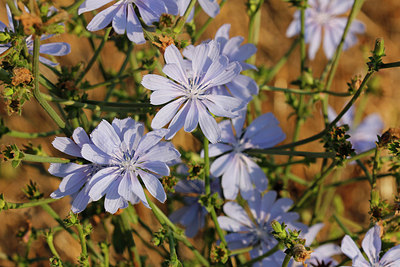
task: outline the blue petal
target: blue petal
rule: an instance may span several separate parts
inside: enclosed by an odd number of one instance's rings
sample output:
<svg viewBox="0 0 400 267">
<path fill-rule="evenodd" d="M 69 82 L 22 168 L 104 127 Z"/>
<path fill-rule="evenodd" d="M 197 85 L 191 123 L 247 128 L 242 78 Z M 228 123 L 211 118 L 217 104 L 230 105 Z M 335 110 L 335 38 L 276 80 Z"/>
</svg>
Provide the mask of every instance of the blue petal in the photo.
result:
<svg viewBox="0 0 400 267">
<path fill-rule="evenodd" d="M 128 9 L 127 22 L 126 30 L 128 39 L 137 44 L 142 44 L 146 42 L 140 22 L 135 13 L 132 5 L 128 5 Z"/>
</svg>

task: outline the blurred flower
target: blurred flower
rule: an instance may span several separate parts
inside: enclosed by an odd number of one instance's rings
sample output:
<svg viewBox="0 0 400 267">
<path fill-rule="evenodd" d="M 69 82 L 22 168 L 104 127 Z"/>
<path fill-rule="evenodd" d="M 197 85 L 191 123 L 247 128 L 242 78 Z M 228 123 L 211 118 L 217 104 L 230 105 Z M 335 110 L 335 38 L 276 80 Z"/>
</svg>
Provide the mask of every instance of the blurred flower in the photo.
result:
<svg viewBox="0 0 400 267">
<path fill-rule="evenodd" d="M 218 221 L 222 229 L 231 232 L 225 236 L 229 249 L 234 250 L 249 247 L 254 247 L 250 252 L 251 258 L 255 258 L 265 253 L 273 248 L 279 242 L 272 236 L 272 231 L 271 222 L 275 220 L 279 222 L 285 222 L 289 229 L 305 230 L 307 227 L 303 224 L 297 222 L 299 215 L 295 212 L 287 212 L 294 202 L 288 198 L 276 199 L 277 195 L 276 191 L 270 191 L 261 196 L 258 191 L 253 191 L 253 195 L 248 201 L 250 211 L 253 218 L 250 218 L 246 212 L 240 205 L 235 202 L 227 202 L 223 207 L 223 211 L 228 216 L 219 216 Z M 260 262 L 254 264 L 253 266 L 280 266 L 285 256 L 281 250 Z"/>
<path fill-rule="evenodd" d="M 340 247 L 332 243 L 328 243 L 312 249 L 311 258 L 304 262 L 309 266 L 336 266 L 339 264 L 335 260 L 330 257 L 334 255 L 341 254 L 341 250 Z M 321 222 L 310 227 L 305 234 L 301 233 L 300 237 L 305 239 L 305 246 L 309 247 L 315 239 L 318 233 L 324 226 Z M 300 262 L 292 261 L 292 264 L 288 266 L 297 267 L 301 267 L 304 265 Z"/>
<path fill-rule="evenodd" d="M 356 267 L 368 267 L 372 266 L 377 267 L 391 267 L 400 266 L 400 245 L 390 248 L 379 260 L 379 256 L 381 251 L 381 230 L 380 226 L 376 225 L 373 228 L 369 229 L 364 238 L 362 242 L 362 247 L 364 251 L 367 256 L 368 260 L 364 257 L 360 250 L 350 236 L 346 235 L 343 239 L 341 245 L 341 249 L 343 253 L 349 257 L 352 261 L 352 266 Z"/>
<path fill-rule="evenodd" d="M 242 36 L 237 36 L 229 39 L 230 24 L 225 24 L 219 28 L 214 38 L 214 39 L 219 45 L 220 49 L 220 53 L 228 58 L 230 62 L 237 61 L 241 66 L 243 71 L 250 69 L 258 69 L 253 65 L 244 62 L 257 52 L 257 48 L 252 44 L 247 44 L 241 45 L 244 39 Z M 253 95 L 257 95 L 259 90 L 257 83 L 251 78 L 240 74 L 227 84 L 213 87 L 213 93 L 230 96 L 230 94 L 246 102 L 251 101 Z M 190 44 L 183 52 L 184 56 L 189 59 L 192 60 L 195 47 Z M 229 88 L 229 91 L 225 88 Z"/>
<path fill-rule="evenodd" d="M 354 106 L 352 106 L 344 115 L 338 123 L 339 126 L 346 124 L 349 125 L 350 129 L 348 133 L 350 136 L 349 141 L 351 142 L 354 149 L 357 154 L 364 152 L 375 147 L 375 142 L 378 141 L 377 137 L 381 132 L 384 126 L 381 118 L 378 113 L 374 113 L 368 116 L 355 128 L 353 124 L 355 113 Z M 337 116 L 336 112 L 330 107 L 328 107 L 328 117 L 330 121 L 333 121 Z"/>
<path fill-rule="evenodd" d="M 66 55 L 70 53 L 71 49 L 69 44 L 64 42 L 56 42 L 54 43 L 41 44 L 39 54 L 45 54 L 55 56 L 62 56 Z M 0 32 L 15 32 L 14 24 L 12 18 L 12 14 L 7 4 L 6 6 L 7 14 L 9 22 L 9 26 L 8 27 L 0 21 Z M 33 52 L 33 40 L 32 35 L 26 38 L 26 43 L 28 51 L 32 56 Z M 54 67 L 58 65 L 58 63 L 55 63 L 45 58 L 40 56 L 39 61 L 44 64 Z M 0 55 L 5 52 L 12 47 L 12 43 L 8 43 L 4 44 L 0 44 Z M 46 40 L 54 35 L 44 35 L 39 39 Z"/>
<path fill-rule="evenodd" d="M 51 163 L 51 164 L 48 170 L 52 175 L 59 177 L 63 177 L 58 189 L 50 195 L 53 198 L 58 199 L 70 195 L 73 197 L 71 210 L 75 213 L 83 211 L 91 200 L 88 194 L 87 187 L 87 183 L 94 174 L 102 168 L 100 165 L 94 164 L 84 164 L 82 165 L 74 163 L 68 163 L 64 164 L 56 163 Z M 71 156 L 82 158 L 81 151 L 83 144 L 93 144 L 86 133 L 80 126 L 73 131 L 72 139 L 65 137 L 56 137 L 52 144 L 57 149 L 62 152 Z"/>
<path fill-rule="evenodd" d="M 198 1 L 200 5 L 207 15 L 214 18 L 220 12 L 220 8 L 218 3 L 217 0 L 198 0 Z M 190 0 L 177 0 L 178 7 L 180 16 L 183 16 L 187 9 L 190 2 Z M 189 21 L 193 19 L 194 12 L 194 8 L 193 8 L 189 17 L 188 20 Z"/>
<path fill-rule="evenodd" d="M 170 131 L 166 136 L 167 139 L 171 139 L 175 135 L 177 131 L 183 127 L 186 132 L 191 132 L 196 129 L 198 124 L 206 137 L 210 142 L 215 143 L 219 141 L 221 137 L 221 132 L 215 120 L 211 114 L 231 118 L 237 116 L 236 111 L 243 107 L 243 102 L 233 97 L 213 94 L 210 90 L 212 87 L 229 83 L 240 73 L 241 68 L 238 62 L 230 62 L 226 56 L 220 54 L 218 43 L 211 41 L 212 42 L 200 44 L 194 48 L 192 61 L 185 60 L 177 48 L 173 45 L 167 46 L 164 56 L 166 64 L 163 69 L 164 73 L 177 82 L 159 75 L 149 74 L 144 76 L 142 82 L 143 86 L 153 91 L 150 98 L 151 103 L 155 105 L 168 104 L 161 108 L 155 116 L 151 124 L 152 128 L 158 129 L 170 122 L 169 127 Z"/>
<path fill-rule="evenodd" d="M 259 192 L 267 190 L 268 180 L 262 169 L 253 161 L 251 157 L 243 151 L 247 149 L 262 149 L 271 147 L 283 141 L 286 137 L 279 125 L 279 123 L 272 113 L 266 113 L 256 119 L 243 131 L 243 127 L 246 113 L 246 110 L 242 110 L 239 116 L 232 121 L 236 134 L 233 131 L 231 122 L 228 119 L 218 124 L 222 131 L 220 143 L 210 145 L 209 152 L 209 157 L 221 156 L 215 159 L 210 168 L 211 174 L 217 177 L 222 176 L 222 187 L 225 198 L 233 200 L 235 199 L 240 188 L 241 195 L 246 199 L 252 197 L 253 193 L 253 184 Z"/>
<path fill-rule="evenodd" d="M 206 208 L 199 203 L 199 197 L 205 193 L 205 186 L 204 181 L 200 180 L 180 180 L 177 184 L 175 188 L 176 192 L 189 195 L 184 197 L 185 206 L 180 209 L 173 212 L 170 216 L 171 221 L 175 223 L 179 223 L 186 227 L 185 234 L 189 237 L 194 237 L 200 229 L 204 227 L 205 218 L 208 212 L 207 212 Z M 220 191 L 219 181 L 216 179 L 211 179 L 211 193 L 218 192 Z"/>
<path fill-rule="evenodd" d="M 139 13 L 145 24 L 150 25 L 155 22 L 159 21 L 160 16 L 164 13 L 167 13 L 176 15 L 178 12 L 177 4 L 172 0 L 148 0 L 144 1 L 138 0 L 120 0 L 111 6 L 105 9 L 95 16 L 87 26 L 88 31 L 97 31 L 106 27 L 111 23 L 116 33 L 123 34 L 126 32 L 128 39 L 137 44 L 141 44 L 145 43 L 145 40 L 141 23 L 135 12 L 135 7 L 138 9 Z M 78 8 L 78 14 L 94 10 L 103 6 L 113 1 L 114 0 L 87 0 Z"/>
<path fill-rule="evenodd" d="M 323 33 L 323 47 L 325 54 L 329 59 L 332 58 L 343 34 L 347 21 L 347 17 L 340 17 L 338 16 L 348 11 L 352 7 L 354 0 L 310 0 L 306 3 L 310 6 L 305 11 L 305 40 L 309 45 L 309 58 L 313 60 L 321 43 L 322 35 Z M 343 48 L 345 50 L 356 44 L 358 40 L 357 39 L 356 34 L 361 34 L 365 32 L 364 24 L 357 20 L 354 20 L 351 25 L 345 40 Z M 300 33 L 300 11 L 296 11 L 294 15 L 294 21 L 289 26 L 286 33 L 286 37 L 291 37 Z"/>
<path fill-rule="evenodd" d="M 74 131 L 73 140 L 63 137 L 57 137 L 53 143 L 57 149 L 69 155 L 84 158 L 93 164 L 79 165 L 74 163 L 66 164 L 52 164 L 49 170 L 54 176 L 64 177 L 58 190 L 52 193 L 52 198 L 60 198 L 80 191 L 73 201 L 73 212 L 81 212 L 91 200 L 97 201 L 105 194 L 105 210 L 113 214 L 119 209 L 126 208 L 129 202 L 135 204 L 141 201 L 149 208 L 141 183 L 142 182 L 150 193 L 161 202 L 166 201 L 166 195 L 159 178 L 169 175 L 169 169 L 166 163 L 176 159 L 181 156 L 171 143 L 159 142 L 169 130 L 163 129 L 150 132 L 143 136 L 144 126 L 130 118 L 124 120 L 114 119 L 111 124 L 103 120 L 91 134 L 90 139 L 80 127 Z M 142 179 L 140 183 L 138 176 Z"/>
</svg>

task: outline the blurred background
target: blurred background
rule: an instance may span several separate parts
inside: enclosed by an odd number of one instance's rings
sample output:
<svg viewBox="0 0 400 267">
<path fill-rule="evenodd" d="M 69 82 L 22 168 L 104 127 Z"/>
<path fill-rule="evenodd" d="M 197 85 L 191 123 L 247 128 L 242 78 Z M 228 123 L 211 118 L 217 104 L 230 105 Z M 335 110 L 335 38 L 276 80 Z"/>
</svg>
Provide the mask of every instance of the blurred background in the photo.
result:
<svg viewBox="0 0 400 267">
<path fill-rule="evenodd" d="M 383 37 L 385 41 L 386 55 L 384 62 L 399 61 L 400 55 L 400 0 L 385 0 L 381 1 L 367 0 L 357 18 L 366 25 L 366 33 L 358 36 L 359 43 L 343 53 L 331 90 L 338 92 L 346 92 L 348 88 L 346 84 L 353 76 L 366 74 L 366 63 L 377 37 Z M 272 67 L 285 53 L 294 41 L 285 36 L 286 30 L 292 19 L 295 10 L 282 0 L 268 0 L 262 5 L 261 25 L 256 64 L 257 66 Z M 5 255 L 24 255 L 26 244 L 25 234 L 31 227 L 40 228 L 58 225 L 55 221 L 39 207 L 26 209 L 5 211 L 0 212 L 0 266 L 14 266 L 10 262 L 4 259 Z M 400 120 L 399 98 L 400 94 L 398 87 L 400 81 L 399 68 L 380 70 L 374 77 L 370 85 L 373 92 L 367 98 L 363 117 L 376 112 L 380 115 L 385 125 L 384 130 L 398 127 Z M 27 201 L 21 189 L 31 180 L 35 181 L 46 198 L 59 186 L 59 179 L 51 176 L 47 173 L 48 164 L 36 164 L 22 163 L 18 169 L 11 168 L 11 164 L 2 162 L 0 168 L 0 193 L 4 193 L 6 201 L 21 202 Z M 342 187 L 337 192 L 339 197 L 333 201 L 342 203 L 335 206 L 344 208 L 344 217 L 349 218 L 348 225 L 351 230 L 356 231 L 369 226 L 369 204 L 370 188 L 367 181 Z M 27 132 L 50 131 L 58 128 L 33 98 L 25 105 L 21 115 L 8 116 L 3 102 L 0 102 L 0 114 L 10 129 Z M 213 38 L 217 29 L 226 22 L 231 24 L 230 36 L 243 36 L 247 41 L 248 17 L 244 0 L 228 0 L 224 7 L 200 39 L 200 41 Z M 269 92 L 261 91 L 262 112 L 272 112 L 277 116 L 287 137 L 286 143 L 290 142 L 295 122 L 295 116 L 290 116 L 293 110 L 286 104 L 284 94 L 280 92 Z M 51 39 L 55 41 L 64 41 L 70 43 L 73 50 L 69 55 L 59 58 L 60 65 L 73 66 L 80 62 L 87 63 L 94 53 L 86 39 L 66 34 Z M 298 46 L 286 63 L 269 85 L 296 88 L 291 82 L 299 76 L 300 63 Z M 77 241 L 62 230 L 55 237 L 55 245 L 62 259 L 67 259 L 75 263 L 80 253 L 80 247 Z M 111 69 L 118 70 L 125 56 L 115 48 L 113 42 L 108 42 L 101 55 L 105 67 Z M 320 105 L 316 105 L 311 116 L 302 127 L 300 138 L 305 138 L 323 130 L 323 122 L 320 112 Z M 51 255 L 43 237 L 33 242 L 30 257 L 43 257 L 44 261 L 31 266 L 46 266 Z M 295 174 L 305 180 L 312 180 L 314 174 L 319 171 L 320 163 L 309 166 L 296 165 L 292 169 Z M 181 131 L 173 141 L 177 146 L 200 150 L 200 144 L 188 134 Z M 380 179 L 379 186 L 383 197 L 393 202 L 393 196 L 397 191 L 393 178 Z M 29 139 L 33 146 L 41 146 L 49 156 L 63 156 L 50 145 L 55 137 Z M 321 48 L 314 60 L 307 63 L 317 78 L 328 61 Z M 162 260 L 159 255 L 150 251 L 138 241 L 139 254 L 148 255 L 147 263 L 157 267 Z M 140 204 L 135 206 L 138 214 L 156 230 L 159 226 L 148 209 Z M 362 175 L 359 168 L 352 165 L 337 173 L 338 179 L 343 180 Z M 69 199 L 63 199 L 50 205 L 63 218 L 67 215 L 70 209 Z M 103 81 L 99 69 L 96 64 L 86 78 L 93 84 Z M 338 113 L 348 99 L 332 96 L 328 102 Z M 92 221 L 93 225 L 99 224 L 93 235 L 94 239 L 105 240 L 111 238 L 102 229 L 100 221 Z M 16 144 L 21 147 L 29 141 L 2 136 L 1 145 Z M 297 184 L 289 183 L 290 197 L 297 198 L 304 189 Z M 298 148 L 309 151 L 322 151 L 322 146 L 318 141 Z M 104 87 L 89 92 L 90 99 L 101 100 L 104 96 Z M 5 0 L 0 0 L 0 21 L 7 23 L 5 8 Z M 60 0 L 53 3 L 55 7 L 69 6 L 74 1 Z M 195 23 L 202 25 L 209 17 L 201 11 Z M 333 209 L 325 215 L 328 232 Z M 49 75 L 50 79 L 56 78 L 44 67 L 40 69 Z M 200 231 L 195 242 L 200 242 L 204 233 Z M 320 240 L 326 239 L 328 234 L 321 233 Z M 151 241 L 151 236 L 144 232 L 144 237 Z M 302 216 L 306 222 L 308 216 L 305 212 Z M 140 226 L 134 227 L 139 231 L 144 231 Z M 19 232 L 22 237 L 16 237 Z M 280 161 L 286 160 L 283 156 Z"/>
</svg>

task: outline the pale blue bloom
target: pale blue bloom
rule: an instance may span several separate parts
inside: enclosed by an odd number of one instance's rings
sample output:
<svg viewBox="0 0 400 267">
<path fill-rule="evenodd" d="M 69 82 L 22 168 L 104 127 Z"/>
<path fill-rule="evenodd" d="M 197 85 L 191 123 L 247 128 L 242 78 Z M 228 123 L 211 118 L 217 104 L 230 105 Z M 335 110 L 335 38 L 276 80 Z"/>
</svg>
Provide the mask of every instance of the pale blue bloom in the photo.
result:
<svg viewBox="0 0 400 267">
<path fill-rule="evenodd" d="M 232 123 L 228 120 L 222 121 L 219 125 L 222 131 L 221 142 L 216 144 L 211 144 L 209 150 L 209 156 L 214 157 L 219 156 L 212 164 L 210 170 L 212 174 L 217 177 L 222 176 L 222 187 L 225 198 L 234 200 L 240 190 L 241 195 L 246 199 L 252 197 L 253 191 L 253 184 L 259 192 L 267 190 L 268 180 L 263 171 L 248 154 L 244 153 L 246 149 L 263 149 L 271 147 L 283 141 L 286 137 L 279 125 L 278 121 L 272 113 L 266 113 L 256 119 L 243 131 L 243 127 L 245 118 L 246 110 L 242 110 L 240 115 L 232 121 L 235 132 L 233 132 Z"/>
<path fill-rule="evenodd" d="M 70 195 L 73 197 L 71 210 L 75 213 L 83 211 L 91 200 L 88 194 L 87 187 L 87 183 L 93 175 L 95 173 L 102 168 L 100 165 L 94 164 L 84 164 L 82 165 L 74 163 L 68 163 L 64 164 L 58 163 L 51 163 L 51 164 L 48 170 L 52 175 L 59 177 L 64 177 L 58 189 L 51 194 L 50 197 L 57 199 Z M 84 144 L 93 144 L 86 133 L 80 126 L 73 131 L 72 139 L 65 137 L 56 137 L 52 144 L 57 149 L 62 152 L 71 156 L 82 158 L 81 149 Z"/>
<path fill-rule="evenodd" d="M 309 259 L 306 260 L 305 263 L 308 266 L 336 266 L 339 264 L 335 260 L 331 258 L 334 254 L 335 255 L 341 254 L 341 250 L 340 247 L 333 243 L 329 243 L 320 246 L 316 248 L 312 248 L 312 252 Z M 316 237 L 318 233 L 323 227 L 323 223 L 318 223 L 308 228 L 308 231 L 303 234 L 303 232 L 300 233 L 300 237 L 305 239 L 305 246 L 310 247 Z M 295 267 L 303 267 L 303 263 L 292 260 L 292 264 L 288 266 Z"/>
<path fill-rule="evenodd" d="M 121 34 L 126 33 L 129 40 L 137 44 L 141 44 L 145 43 L 145 40 L 141 23 L 135 12 L 135 8 L 136 6 L 145 24 L 150 25 L 155 22 L 159 21 L 160 16 L 164 13 L 167 13 L 175 15 L 178 13 L 178 7 L 176 2 L 172 0 L 148 0 L 144 1 L 140 0 L 120 0 L 111 6 L 105 9 L 95 16 L 87 26 L 88 31 L 97 31 L 106 27 L 111 23 L 116 33 Z M 114 1 L 112 0 L 87 0 L 78 8 L 78 14 L 94 10 Z"/>
<path fill-rule="evenodd" d="M 189 237 L 193 237 L 197 234 L 200 229 L 204 227 L 206 215 L 208 214 L 206 208 L 199 203 L 199 197 L 205 193 L 205 186 L 204 181 L 200 180 L 180 180 L 175 187 L 176 192 L 189 195 L 183 198 L 185 206 L 173 212 L 170 216 L 171 221 L 175 223 L 179 223 L 186 227 L 185 234 Z M 211 193 L 219 192 L 220 188 L 219 181 L 216 179 L 211 179 Z"/>
<path fill-rule="evenodd" d="M 352 6 L 355 0 L 310 0 L 306 3 L 310 6 L 305 10 L 305 41 L 309 44 L 308 57 L 313 60 L 320 46 L 323 37 L 323 48 L 327 58 L 332 58 L 343 34 L 347 22 L 347 18 L 339 15 L 346 13 Z M 364 24 L 357 20 L 354 20 L 351 25 L 344 43 L 343 49 L 345 50 L 356 44 L 358 40 L 357 39 L 356 34 L 361 34 L 365 32 L 365 28 Z M 300 11 L 296 11 L 294 15 L 294 21 L 289 26 L 286 33 L 286 37 L 291 37 L 300 33 Z"/>
<path fill-rule="evenodd" d="M 160 142 L 163 137 L 168 133 L 168 129 L 161 129 L 150 132 L 143 136 L 144 128 L 143 124 L 135 122 L 133 119 L 128 118 L 124 120 L 114 119 L 111 125 L 104 119 L 90 135 L 93 144 L 87 143 L 83 145 L 81 153 L 85 159 L 95 164 L 103 166 L 103 168 L 94 174 L 88 183 L 88 194 L 95 202 L 105 195 L 105 209 L 111 213 L 115 213 L 118 209 L 127 207 L 128 202 L 135 204 L 141 201 L 149 208 L 140 180 L 141 180 L 151 195 L 161 202 L 165 202 L 166 198 L 166 194 L 160 181 L 159 178 L 170 175 L 169 168 L 166 163 L 180 157 L 179 152 L 175 149 L 171 143 Z"/>
<path fill-rule="evenodd" d="M 231 232 L 225 236 L 229 249 L 232 250 L 244 248 L 252 246 L 253 248 L 250 252 L 251 259 L 257 257 L 265 253 L 274 247 L 278 243 L 272 234 L 273 230 L 271 226 L 272 221 L 285 222 L 289 229 L 306 230 L 307 228 L 304 224 L 297 222 L 299 215 L 295 212 L 288 212 L 293 203 L 292 199 L 286 198 L 276 199 L 277 195 L 276 191 L 269 191 L 262 196 L 258 191 L 254 191 L 252 197 L 247 201 L 253 218 L 249 218 L 248 214 L 240 205 L 235 202 L 227 202 L 223 207 L 223 211 L 228 216 L 218 216 L 218 222 L 222 229 Z M 253 264 L 253 266 L 280 266 L 285 256 L 281 250 L 260 262 Z"/>
<path fill-rule="evenodd" d="M 92 163 L 80 165 L 74 163 L 64 164 L 52 164 L 49 170 L 54 176 L 64 177 L 59 189 L 52 193 L 52 198 L 59 198 L 72 194 L 74 198 L 72 210 L 76 212 L 82 211 L 89 202 L 98 200 L 105 195 L 105 210 L 113 214 L 119 209 L 126 208 L 129 202 L 135 204 L 141 201 L 149 208 L 141 183 L 145 185 L 150 194 L 161 202 L 165 202 L 166 195 L 159 178 L 170 175 L 167 163 L 178 158 L 180 154 L 171 143 L 160 142 L 168 131 L 166 128 L 150 132 L 143 136 L 144 126 L 130 118 L 123 119 L 114 119 L 111 124 L 103 120 L 91 134 L 90 139 L 80 127 L 74 131 L 73 140 L 65 137 L 59 137 L 52 143 L 57 149 L 71 156 L 82 157 Z"/>
<path fill-rule="evenodd" d="M 220 10 L 219 4 L 218 4 L 217 0 L 198 0 L 198 1 L 200 5 L 207 15 L 214 18 L 215 16 L 219 14 Z M 176 0 L 177 2 L 180 16 L 183 16 L 188 7 L 190 0 Z M 193 19 L 194 11 L 194 7 L 188 19 L 189 21 Z"/>
<path fill-rule="evenodd" d="M 381 118 L 378 113 L 374 113 L 368 116 L 355 128 L 353 122 L 355 114 L 354 106 L 352 106 L 344 115 L 338 123 L 339 126 L 346 124 L 349 126 L 349 131 L 346 133 L 350 135 L 349 141 L 352 143 L 353 148 L 357 154 L 364 152 L 375 147 L 375 142 L 378 141 L 377 135 L 380 135 L 382 130 L 384 126 Z M 333 121 L 337 116 L 335 111 L 330 107 L 328 107 L 328 117 L 330 121 Z"/>
<path fill-rule="evenodd" d="M 64 42 L 56 42 L 54 43 L 40 44 L 40 54 L 45 54 L 55 56 L 62 56 L 66 55 L 70 53 L 71 49 L 69 44 Z M 14 24 L 12 18 L 12 14 L 7 4 L 6 6 L 7 14 L 9 22 L 9 26 L 5 25 L 4 23 L 0 22 L 0 32 L 4 32 L 6 31 L 11 32 L 15 32 Z M 31 35 L 26 38 L 26 43 L 29 54 L 33 54 L 33 40 Z M 58 63 L 55 63 L 41 56 L 40 55 L 39 61 L 44 64 L 54 67 L 58 65 Z M 10 42 L 6 44 L 0 44 L 0 55 L 5 52 L 13 46 Z M 41 40 L 46 40 L 54 35 L 45 35 L 41 36 Z"/>
<path fill-rule="evenodd" d="M 349 257 L 352 261 L 352 266 L 357 267 L 395 267 L 400 266 L 400 245 L 395 246 L 390 249 L 380 258 L 381 246 L 382 246 L 381 239 L 381 227 L 376 224 L 373 228 L 369 229 L 364 238 L 362 242 L 362 246 L 363 250 L 367 256 L 367 259 L 365 258 L 356 244 L 351 238 L 350 236 L 346 235 L 343 239 L 341 245 L 341 249 L 343 253 Z"/>
<path fill-rule="evenodd" d="M 241 45 L 244 40 L 244 38 L 240 36 L 229 38 L 230 24 L 223 24 L 218 30 L 214 38 L 214 39 L 219 45 L 221 54 L 227 57 L 231 62 L 237 61 L 241 66 L 243 71 L 250 69 L 257 69 L 255 66 L 245 62 L 249 58 L 256 53 L 257 49 L 255 45 L 251 44 L 245 44 Z M 239 74 L 230 82 L 224 85 L 217 86 L 212 89 L 215 94 L 231 96 L 232 95 L 246 102 L 251 101 L 253 95 L 257 95 L 259 91 L 257 83 L 251 78 L 247 76 Z M 191 60 L 192 58 L 195 47 L 190 44 L 183 52 L 185 57 Z"/>
<path fill-rule="evenodd" d="M 240 73 L 241 69 L 240 64 L 236 62 L 230 62 L 226 56 L 220 54 L 218 42 L 213 41 L 197 45 L 193 52 L 192 61 L 185 60 L 177 48 L 173 45 L 168 46 L 165 51 L 164 56 L 166 63 L 162 71 L 174 81 L 159 75 L 149 74 L 143 77 L 142 84 L 144 87 L 153 91 L 150 98 L 151 103 L 155 105 L 167 104 L 157 112 L 151 124 L 152 128 L 158 129 L 170 122 L 169 127 L 170 131 L 166 136 L 167 139 L 171 139 L 175 135 L 177 131 L 183 127 L 186 132 L 191 132 L 196 129 L 198 124 L 206 137 L 210 142 L 215 143 L 219 141 L 221 137 L 221 132 L 215 120 L 212 115 L 232 118 L 238 115 L 236 111 L 243 107 L 243 102 L 234 97 L 214 94 L 209 90 L 213 87 L 229 83 Z"/>
</svg>

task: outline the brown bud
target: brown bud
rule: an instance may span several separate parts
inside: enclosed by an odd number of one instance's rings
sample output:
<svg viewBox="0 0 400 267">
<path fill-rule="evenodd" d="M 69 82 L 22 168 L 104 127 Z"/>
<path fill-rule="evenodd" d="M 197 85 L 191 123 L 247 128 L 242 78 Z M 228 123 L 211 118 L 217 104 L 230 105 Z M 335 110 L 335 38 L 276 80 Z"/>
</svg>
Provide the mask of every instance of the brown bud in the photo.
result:
<svg viewBox="0 0 400 267">
<path fill-rule="evenodd" d="M 22 67 L 20 68 L 15 68 L 13 71 L 14 76 L 12 78 L 12 85 L 17 86 L 23 84 L 29 84 L 33 79 L 33 77 L 31 73 L 28 69 Z"/>
</svg>

